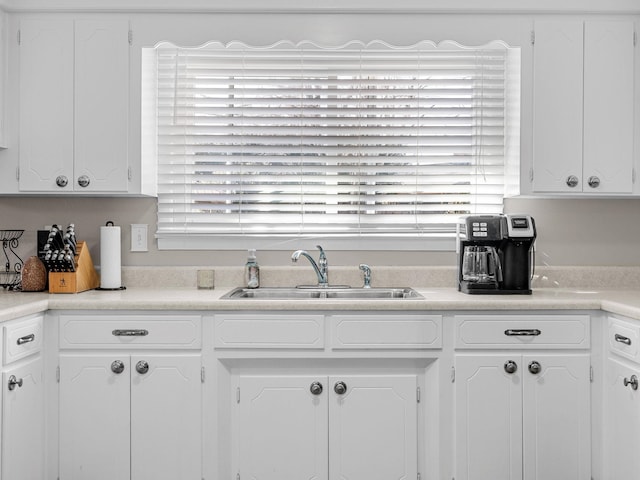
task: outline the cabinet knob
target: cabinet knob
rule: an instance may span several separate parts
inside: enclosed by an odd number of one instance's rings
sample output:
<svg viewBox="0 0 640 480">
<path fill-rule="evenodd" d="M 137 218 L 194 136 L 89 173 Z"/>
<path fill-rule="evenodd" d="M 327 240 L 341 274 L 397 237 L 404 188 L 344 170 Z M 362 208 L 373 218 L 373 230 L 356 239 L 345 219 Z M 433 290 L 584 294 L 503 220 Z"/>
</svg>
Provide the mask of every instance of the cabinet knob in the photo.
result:
<svg viewBox="0 0 640 480">
<path fill-rule="evenodd" d="M 78 178 L 78 184 L 79 186 L 84 188 L 88 186 L 90 183 L 90 179 L 87 175 L 83 175 Z"/>
<path fill-rule="evenodd" d="M 124 371 L 125 367 L 123 362 L 119 360 L 114 360 L 111 365 L 111 369 L 113 373 L 120 374 Z"/>
<path fill-rule="evenodd" d="M 147 362 L 143 360 L 137 362 L 136 367 L 136 371 L 141 374 L 146 374 L 149 370 L 149 366 L 148 362 Z"/>
<path fill-rule="evenodd" d="M 528 370 L 533 374 L 538 374 L 542 370 L 541 365 L 540 363 L 536 361 L 532 361 L 528 366 Z"/>
<path fill-rule="evenodd" d="M 600 185 L 600 181 L 599 177 L 595 176 L 590 176 L 588 179 L 588 185 L 592 188 L 596 188 Z"/>
<path fill-rule="evenodd" d="M 567 176 L 566 185 L 572 188 L 576 187 L 578 185 L 579 181 L 578 177 L 574 175 L 570 175 L 568 178 Z"/>
<path fill-rule="evenodd" d="M 339 395 L 342 395 L 346 393 L 347 389 L 347 387 L 345 383 L 341 381 L 338 381 L 334 386 L 334 392 Z"/>
<path fill-rule="evenodd" d="M 637 390 L 638 388 L 639 383 L 638 379 L 636 375 L 632 375 L 630 379 L 629 379 L 625 377 L 623 381 L 625 387 L 630 385 L 633 390 Z"/>
<path fill-rule="evenodd" d="M 11 375 L 9 378 L 8 383 L 8 387 L 9 391 L 13 391 L 16 387 L 22 387 L 23 383 L 23 378 L 17 379 L 15 375 Z"/>
<path fill-rule="evenodd" d="M 321 383 L 316 381 L 317 382 L 313 382 L 310 387 L 310 392 L 314 395 L 319 395 L 322 393 L 323 389 L 323 387 Z"/>
<path fill-rule="evenodd" d="M 517 370 L 517 365 L 514 361 L 510 360 L 504 364 L 504 369 L 506 373 L 511 374 L 515 373 Z"/>
<path fill-rule="evenodd" d="M 62 175 L 61 175 L 56 178 L 56 185 L 59 187 L 66 187 L 68 184 L 68 179 L 66 176 Z"/>
</svg>

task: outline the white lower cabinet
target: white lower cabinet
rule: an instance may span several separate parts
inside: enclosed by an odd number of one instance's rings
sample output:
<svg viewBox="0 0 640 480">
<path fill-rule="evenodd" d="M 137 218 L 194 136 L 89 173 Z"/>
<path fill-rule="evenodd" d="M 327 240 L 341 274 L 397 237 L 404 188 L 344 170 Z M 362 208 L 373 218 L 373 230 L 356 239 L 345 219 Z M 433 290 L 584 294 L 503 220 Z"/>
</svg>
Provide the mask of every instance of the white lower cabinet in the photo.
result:
<svg viewBox="0 0 640 480">
<path fill-rule="evenodd" d="M 2 430 L 2 479 L 42 479 L 44 472 L 44 425 L 43 384 L 42 379 L 43 363 L 41 355 L 31 357 L 17 366 L 4 369 L 2 379 L 4 388 L 2 398 L 2 417 L 3 421 Z"/>
<path fill-rule="evenodd" d="M 60 480 L 202 480 L 202 390 L 201 317 L 197 315 L 80 315 L 62 314 L 59 318 L 59 468 Z"/>
<path fill-rule="evenodd" d="M 130 363 L 127 358 L 120 374 L 113 372 L 111 365 L 123 358 L 112 355 L 96 356 L 83 355 L 78 357 L 66 355 L 60 355 L 60 479 L 129 479 L 129 464 L 130 438 L 129 433 Z"/>
<path fill-rule="evenodd" d="M 237 402 L 237 448 L 234 456 L 235 472 L 240 479 L 273 480 L 341 479 L 364 480 L 417 479 L 418 434 L 417 379 L 415 375 L 348 375 L 322 376 L 310 375 L 296 376 L 241 375 L 238 381 Z"/>
<path fill-rule="evenodd" d="M 5 325 L 3 329 L 4 339 L 4 366 L 2 374 L 2 449 L 1 471 L 3 480 L 38 479 L 44 478 L 45 445 L 44 440 L 44 406 L 43 361 L 41 353 L 42 339 L 42 314 L 25 319 L 21 319 Z"/>
<path fill-rule="evenodd" d="M 456 319 L 455 390 L 455 480 L 585 480 L 591 478 L 591 380 L 589 315 L 458 315 Z"/>
<path fill-rule="evenodd" d="M 638 477 L 640 470 L 640 416 L 640 391 L 635 387 L 640 376 L 640 365 L 632 366 L 611 357 L 607 359 L 607 370 L 605 386 L 605 396 L 607 405 L 605 411 L 605 434 L 606 480 L 626 480 Z"/>
<path fill-rule="evenodd" d="M 458 355 L 456 359 L 456 480 L 535 480 L 590 479 L 590 368 L 589 355 L 552 355 L 542 354 L 520 355 L 504 353 L 500 354 Z"/>
<path fill-rule="evenodd" d="M 638 349 L 640 326 L 639 321 L 610 317 L 608 323 L 607 342 L 607 352 L 604 387 L 605 391 L 604 426 L 605 466 L 605 479 L 610 480 L 625 480 L 638 477 L 640 470 L 640 404 L 640 353 Z"/>
<path fill-rule="evenodd" d="M 60 356 L 60 478 L 77 480 L 160 479 L 201 479 L 201 362 L 200 354 L 170 355 L 141 354 L 129 356 L 115 353 L 102 355 L 66 354 Z"/>
</svg>

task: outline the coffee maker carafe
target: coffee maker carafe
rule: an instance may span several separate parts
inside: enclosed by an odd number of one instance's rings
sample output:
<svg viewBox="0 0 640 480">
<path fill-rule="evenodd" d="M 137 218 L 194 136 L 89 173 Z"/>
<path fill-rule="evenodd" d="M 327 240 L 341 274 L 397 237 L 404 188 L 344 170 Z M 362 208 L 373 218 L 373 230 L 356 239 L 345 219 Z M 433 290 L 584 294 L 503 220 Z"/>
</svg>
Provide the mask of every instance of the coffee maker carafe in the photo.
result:
<svg viewBox="0 0 640 480">
<path fill-rule="evenodd" d="M 491 215 L 489 216 L 471 216 L 466 218 L 466 238 L 459 237 L 458 274 L 458 283 L 459 291 L 472 294 L 531 294 L 531 280 L 534 266 L 533 249 L 536 236 L 535 222 L 532 217 L 525 215 Z"/>
</svg>

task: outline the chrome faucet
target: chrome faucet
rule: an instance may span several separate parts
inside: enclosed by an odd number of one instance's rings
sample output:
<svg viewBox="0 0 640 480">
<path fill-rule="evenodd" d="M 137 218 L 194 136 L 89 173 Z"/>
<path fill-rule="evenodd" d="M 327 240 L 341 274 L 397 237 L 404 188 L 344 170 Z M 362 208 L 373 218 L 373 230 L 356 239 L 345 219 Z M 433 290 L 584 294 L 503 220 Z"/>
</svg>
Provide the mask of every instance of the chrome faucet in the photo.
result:
<svg viewBox="0 0 640 480">
<path fill-rule="evenodd" d="M 316 247 L 319 249 L 320 253 L 318 263 L 316 263 L 312 257 L 304 250 L 298 250 L 293 253 L 291 259 L 295 264 L 301 255 L 307 258 L 311 264 L 318 278 L 318 286 L 323 287 L 328 287 L 328 264 L 326 256 L 321 246 L 317 245 Z"/>
</svg>

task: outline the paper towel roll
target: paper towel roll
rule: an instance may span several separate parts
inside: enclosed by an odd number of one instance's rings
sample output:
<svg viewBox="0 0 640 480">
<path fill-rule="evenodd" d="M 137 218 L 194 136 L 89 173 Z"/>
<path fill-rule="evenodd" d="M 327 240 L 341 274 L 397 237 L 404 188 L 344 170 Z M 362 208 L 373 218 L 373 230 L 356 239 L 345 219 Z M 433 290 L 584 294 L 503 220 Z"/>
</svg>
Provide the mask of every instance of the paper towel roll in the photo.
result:
<svg viewBox="0 0 640 480">
<path fill-rule="evenodd" d="M 106 226 L 100 227 L 100 275 L 101 279 L 100 284 L 101 288 L 108 289 L 117 289 L 122 286 L 121 279 L 121 232 L 119 226 L 115 226 L 109 221 Z"/>
</svg>

